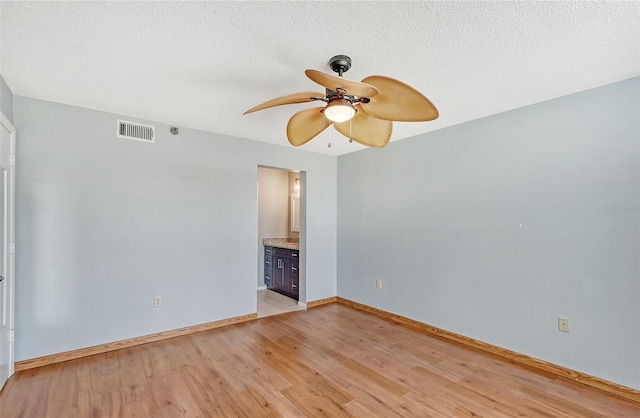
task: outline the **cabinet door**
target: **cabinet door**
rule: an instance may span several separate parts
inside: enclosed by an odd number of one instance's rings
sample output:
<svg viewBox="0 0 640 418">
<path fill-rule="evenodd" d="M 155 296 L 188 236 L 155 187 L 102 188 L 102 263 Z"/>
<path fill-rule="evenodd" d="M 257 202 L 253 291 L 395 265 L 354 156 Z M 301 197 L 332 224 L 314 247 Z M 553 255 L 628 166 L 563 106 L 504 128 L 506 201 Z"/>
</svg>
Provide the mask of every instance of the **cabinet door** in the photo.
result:
<svg viewBox="0 0 640 418">
<path fill-rule="evenodd" d="M 291 277 L 290 273 L 291 267 L 291 260 L 289 259 L 284 259 L 283 278 L 283 288 L 287 293 L 291 293 Z"/>
<path fill-rule="evenodd" d="M 276 262 L 274 274 L 274 287 L 283 290 L 287 290 L 285 287 L 285 276 L 287 272 L 285 268 L 286 261 L 287 260 L 279 257 L 275 258 Z"/>
<path fill-rule="evenodd" d="M 290 227 L 291 231 L 295 232 L 299 232 L 300 222 L 300 197 L 299 192 L 295 194 L 291 195 L 290 206 Z"/>
</svg>

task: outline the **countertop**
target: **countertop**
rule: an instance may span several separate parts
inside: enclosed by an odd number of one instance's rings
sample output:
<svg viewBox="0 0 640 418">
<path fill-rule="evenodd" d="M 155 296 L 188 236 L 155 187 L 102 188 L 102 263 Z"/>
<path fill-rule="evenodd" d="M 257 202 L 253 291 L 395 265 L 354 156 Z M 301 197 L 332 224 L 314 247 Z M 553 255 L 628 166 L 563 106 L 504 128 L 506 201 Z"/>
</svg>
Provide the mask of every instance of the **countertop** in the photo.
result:
<svg viewBox="0 0 640 418">
<path fill-rule="evenodd" d="M 295 250 L 299 250 L 299 238 L 263 238 L 263 246 L 270 246 L 275 247 Z"/>
</svg>

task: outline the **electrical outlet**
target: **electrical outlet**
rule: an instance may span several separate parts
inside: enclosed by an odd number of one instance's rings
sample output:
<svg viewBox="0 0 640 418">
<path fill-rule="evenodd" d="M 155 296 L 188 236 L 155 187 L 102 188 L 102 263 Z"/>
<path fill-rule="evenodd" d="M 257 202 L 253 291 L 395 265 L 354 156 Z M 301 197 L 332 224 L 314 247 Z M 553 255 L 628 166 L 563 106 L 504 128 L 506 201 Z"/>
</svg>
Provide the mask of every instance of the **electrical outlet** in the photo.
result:
<svg viewBox="0 0 640 418">
<path fill-rule="evenodd" d="M 154 307 L 160 307 L 162 304 L 162 300 L 161 296 L 155 296 L 154 299 Z"/>
<path fill-rule="evenodd" d="M 379 278 L 377 281 L 376 279 L 376 288 L 381 289 L 382 287 L 382 282 Z"/>
<path fill-rule="evenodd" d="M 569 320 L 566 318 L 564 318 L 558 317 L 558 330 L 562 332 L 569 332 Z"/>
</svg>

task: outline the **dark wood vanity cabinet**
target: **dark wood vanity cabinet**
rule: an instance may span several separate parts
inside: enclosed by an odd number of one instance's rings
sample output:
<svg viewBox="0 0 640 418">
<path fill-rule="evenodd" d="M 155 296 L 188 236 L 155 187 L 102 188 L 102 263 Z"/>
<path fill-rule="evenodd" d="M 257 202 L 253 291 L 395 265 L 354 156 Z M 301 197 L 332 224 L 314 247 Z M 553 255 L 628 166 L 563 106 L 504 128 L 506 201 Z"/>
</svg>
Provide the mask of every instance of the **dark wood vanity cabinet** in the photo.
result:
<svg viewBox="0 0 640 418">
<path fill-rule="evenodd" d="M 295 299 L 298 300 L 299 296 L 299 251 L 295 250 L 265 246 L 265 255 L 264 278 L 267 288 Z"/>
</svg>

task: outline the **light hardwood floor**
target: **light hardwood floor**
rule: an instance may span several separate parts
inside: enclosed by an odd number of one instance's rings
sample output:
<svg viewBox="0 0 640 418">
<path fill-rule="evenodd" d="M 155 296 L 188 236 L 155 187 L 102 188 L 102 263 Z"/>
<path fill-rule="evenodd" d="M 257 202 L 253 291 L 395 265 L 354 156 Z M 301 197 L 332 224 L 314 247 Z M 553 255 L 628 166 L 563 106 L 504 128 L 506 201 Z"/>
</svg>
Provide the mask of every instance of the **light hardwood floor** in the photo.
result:
<svg viewBox="0 0 640 418">
<path fill-rule="evenodd" d="M 1 418 L 83 417 L 302 417 L 478 417 L 640 417 L 640 404 L 618 398 L 577 383 L 528 370 L 455 344 L 432 337 L 342 305 L 330 304 L 305 312 L 295 312 L 148 344 L 18 373 L 8 383 L 0 398 Z"/>
</svg>

